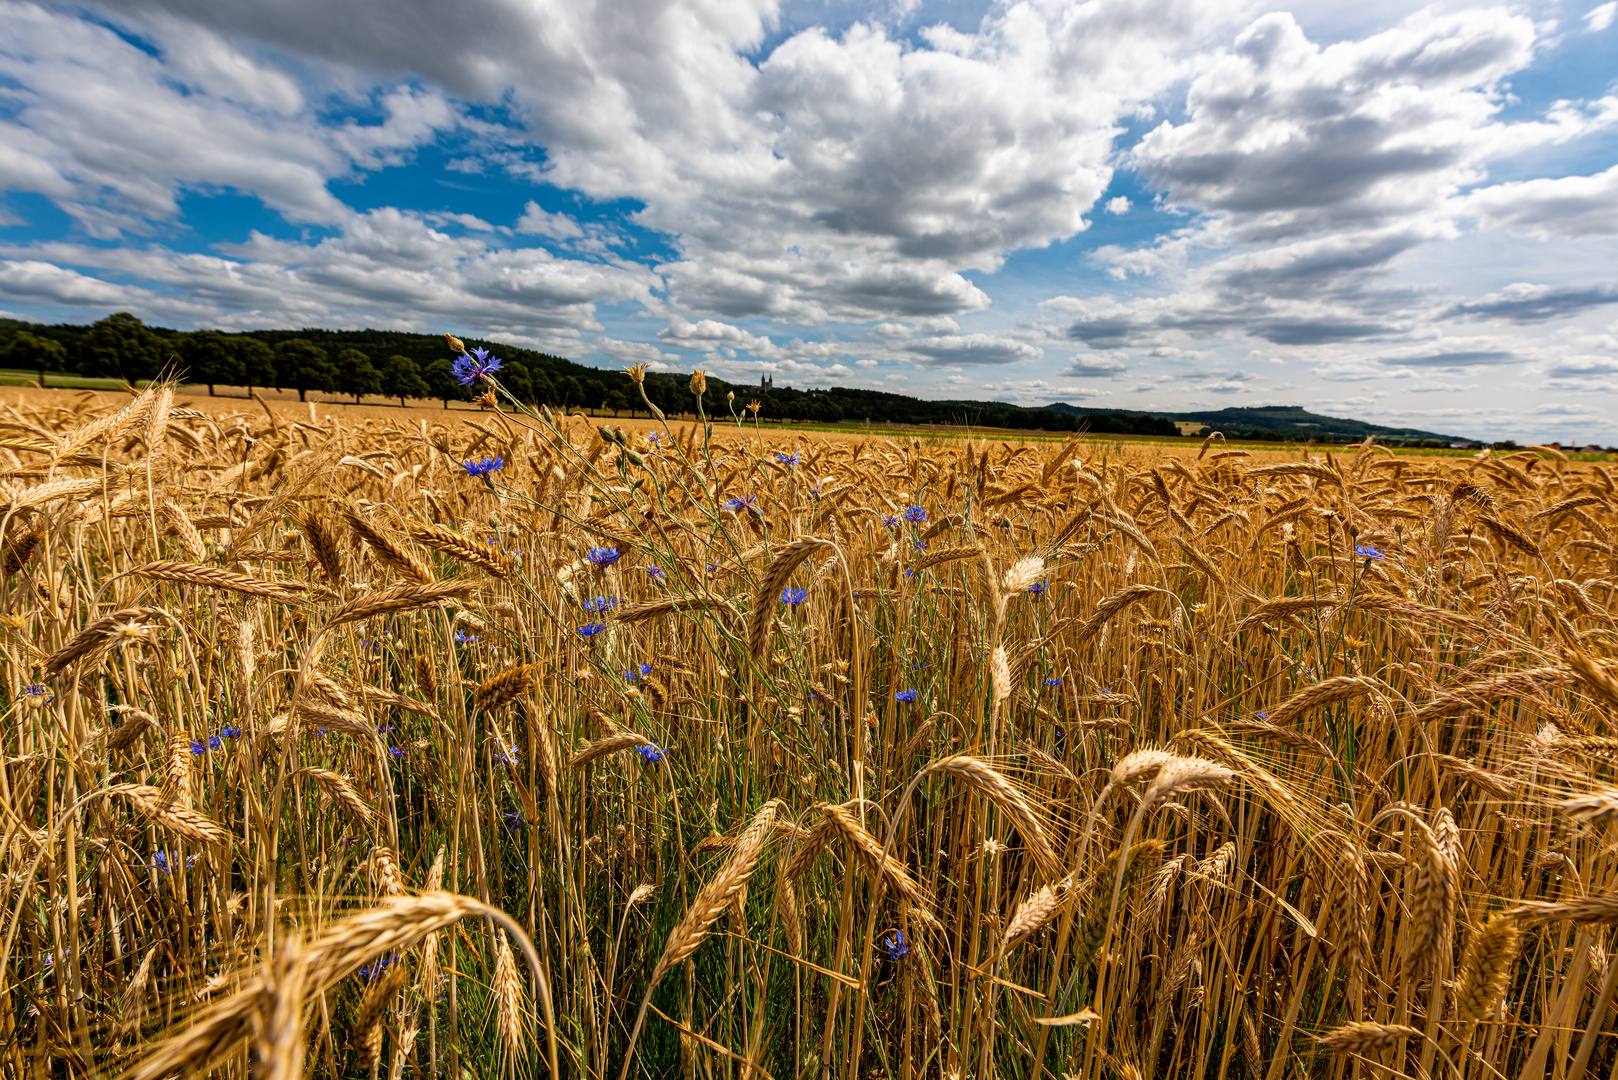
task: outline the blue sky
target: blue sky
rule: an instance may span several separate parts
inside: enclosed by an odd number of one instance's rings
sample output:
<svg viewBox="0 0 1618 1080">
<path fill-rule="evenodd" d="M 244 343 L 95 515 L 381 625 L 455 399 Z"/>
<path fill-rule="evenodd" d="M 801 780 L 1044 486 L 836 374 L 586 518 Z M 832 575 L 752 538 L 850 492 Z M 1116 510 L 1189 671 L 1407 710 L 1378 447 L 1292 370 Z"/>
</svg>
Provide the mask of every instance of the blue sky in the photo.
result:
<svg viewBox="0 0 1618 1080">
<path fill-rule="evenodd" d="M 86 6 L 0 2 L 0 311 L 29 319 L 87 321 L 121 309 L 172 327 L 371 326 L 490 335 L 605 367 L 634 362 L 800 386 L 865 385 L 916 394 L 1170 410 L 1275 403 L 1477 436 L 1618 443 L 1618 3 L 1248 5 L 1208 0 L 1024 0 L 1018 3 L 821 0 L 480 0 L 449 6 L 417 0 L 129 0 Z"/>
</svg>

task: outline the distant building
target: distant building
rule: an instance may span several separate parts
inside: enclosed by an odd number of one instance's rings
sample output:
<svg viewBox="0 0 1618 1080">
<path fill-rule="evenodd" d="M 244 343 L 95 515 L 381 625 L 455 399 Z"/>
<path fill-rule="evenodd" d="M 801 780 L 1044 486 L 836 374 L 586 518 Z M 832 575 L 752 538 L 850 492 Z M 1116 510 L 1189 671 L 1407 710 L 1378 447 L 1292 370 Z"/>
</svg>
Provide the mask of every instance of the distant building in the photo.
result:
<svg viewBox="0 0 1618 1080">
<path fill-rule="evenodd" d="M 759 386 L 760 392 L 770 392 L 773 388 L 773 377 L 764 374 L 761 378 Z"/>
</svg>

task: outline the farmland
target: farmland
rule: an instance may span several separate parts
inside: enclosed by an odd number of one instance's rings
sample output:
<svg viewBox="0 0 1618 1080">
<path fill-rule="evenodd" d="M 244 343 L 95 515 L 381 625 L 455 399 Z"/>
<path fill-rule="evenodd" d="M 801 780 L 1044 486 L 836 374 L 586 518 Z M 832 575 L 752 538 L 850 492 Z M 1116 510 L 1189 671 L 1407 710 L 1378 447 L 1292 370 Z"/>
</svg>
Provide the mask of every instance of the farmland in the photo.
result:
<svg viewBox="0 0 1618 1080">
<path fill-rule="evenodd" d="M 485 413 L 365 408 L 344 415 L 240 401 L 185 404 L 155 385 L 135 397 L 9 390 L 0 420 L 6 680 L 1 1060 L 10 1075 L 416 1076 L 967 1077 L 1607 1076 L 1618 1058 L 1614 1029 L 1618 714 L 1618 498 L 1612 467 L 1545 450 L 1424 457 L 1367 444 L 1331 453 L 1240 449 L 1217 438 L 1171 447 L 898 438 L 556 416 L 495 397 Z"/>
</svg>

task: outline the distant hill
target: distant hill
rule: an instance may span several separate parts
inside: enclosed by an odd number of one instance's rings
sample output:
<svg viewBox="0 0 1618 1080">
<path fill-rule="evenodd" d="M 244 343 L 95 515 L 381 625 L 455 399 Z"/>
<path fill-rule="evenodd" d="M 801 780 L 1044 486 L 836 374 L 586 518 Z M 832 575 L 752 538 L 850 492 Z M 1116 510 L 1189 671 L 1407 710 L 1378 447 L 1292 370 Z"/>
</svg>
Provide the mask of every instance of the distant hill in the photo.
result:
<svg viewBox="0 0 1618 1080">
<path fill-rule="evenodd" d="M 1380 440 L 1396 442 L 1444 442 L 1467 441 L 1465 437 L 1432 432 L 1419 429 L 1382 426 L 1358 420 L 1319 415 L 1297 406 L 1263 406 L 1259 407 L 1234 407 L 1211 411 L 1173 412 L 1153 412 L 1145 414 L 1179 422 L 1201 423 L 1210 431 L 1219 431 L 1231 438 L 1345 442 L 1362 440 L 1369 434 Z M 1081 417 L 1097 411 L 1065 403 L 1054 403 L 1044 407 L 1051 411 Z"/>
</svg>

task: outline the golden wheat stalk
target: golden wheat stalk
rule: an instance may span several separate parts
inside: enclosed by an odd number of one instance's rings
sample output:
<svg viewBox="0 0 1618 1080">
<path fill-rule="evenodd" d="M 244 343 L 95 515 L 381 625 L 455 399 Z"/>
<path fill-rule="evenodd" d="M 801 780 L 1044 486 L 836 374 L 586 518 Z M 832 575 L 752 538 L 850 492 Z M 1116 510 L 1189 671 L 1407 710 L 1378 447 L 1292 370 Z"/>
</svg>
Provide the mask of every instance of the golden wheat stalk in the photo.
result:
<svg viewBox="0 0 1618 1080">
<path fill-rule="evenodd" d="M 965 547 L 941 548 L 931 552 L 913 564 L 912 569 L 918 572 L 949 562 L 966 559 L 974 559 L 986 554 L 986 549 L 979 545 Z"/>
<path fill-rule="evenodd" d="M 152 611 L 144 607 L 119 609 L 88 624 L 59 650 L 48 657 L 43 666 L 46 674 L 55 675 L 74 663 L 94 658 L 113 643 L 108 634 L 116 627 L 148 616 Z"/>
<path fill-rule="evenodd" d="M 1331 1053 L 1369 1056 L 1382 1053 L 1408 1040 L 1421 1037 L 1421 1032 L 1414 1027 L 1366 1021 L 1352 1021 L 1317 1037 L 1321 1047 Z"/>
<path fill-rule="evenodd" d="M 1054 880 L 1062 876 L 1060 863 L 1056 856 L 1048 835 L 1032 805 L 1004 776 L 981 759 L 963 754 L 941 759 L 928 767 L 928 772 L 950 775 L 963 781 L 990 799 L 1014 823 L 1041 871 L 1049 879 Z"/>
<path fill-rule="evenodd" d="M 147 785 L 125 784 L 108 788 L 108 794 L 125 798 L 143 815 L 159 825 L 187 838 L 209 844 L 225 842 L 231 835 L 221 826 L 204 815 L 167 798 L 165 792 Z M 189 743 L 187 739 L 185 755 L 190 756 Z"/>
<path fill-rule="evenodd" d="M 1111 620 L 1133 604 L 1155 593 L 1165 592 L 1160 587 L 1142 584 L 1133 584 L 1125 587 L 1098 602 L 1089 618 L 1079 626 L 1069 644 L 1076 648 L 1094 636 Z"/>
<path fill-rule="evenodd" d="M 697 612 L 711 610 L 720 610 L 735 616 L 737 610 L 729 601 L 717 596 L 670 596 L 623 604 L 614 613 L 616 622 L 621 625 L 634 625 L 677 612 Z"/>
<path fill-rule="evenodd" d="M 283 930 L 278 951 L 264 970 L 261 990 L 250 1016 L 252 1073 L 255 1080 L 301 1080 L 306 1049 L 303 1041 L 306 969 L 300 936 L 289 930 Z"/>
<path fill-rule="evenodd" d="M 337 541 L 337 536 L 329 520 L 316 512 L 305 516 L 300 522 L 303 533 L 316 560 L 327 580 L 334 587 L 339 586 L 343 578 L 343 566 L 342 553 Z"/>
<path fill-rule="evenodd" d="M 168 561 L 156 561 L 132 568 L 128 573 L 151 579 L 198 585 L 269 598 L 285 603 L 299 603 L 301 598 L 295 590 L 303 587 L 290 582 L 268 581 L 222 569 L 194 564 Z"/>
<path fill-rule="evenodd" d="M 1332 468 L 1313 462 L 1289 462 L 1242 469 L 1243 475 L 1250 477 L 1304 476 L 1340 487 L 1344 486 L 1342 477 Z"/>
<path fill-rule="evenodd" d="M 353 1041 L 358 1066 L 363 1071 L 374 1074 L 379 1064 L 386 1011 L 404 985 L 406 974 L 405 964 L 402 959 L 392 964 L 382 976 L 373 978 L 363 997 L 353 1025 L 354 1034 Z"/>
<path fill-rule="evenodd" d="M 498 938 L 492 988 L 496 1002 L 497 1028 L 502 1047 L 507 1055 L 515 1057 L 522 1049 L 524 1044 L 525 1011 L 521 986 L 514 957 L 504 934 Z"/>
<path fill-rule="evenodd" d="M 526 694 L 532 686 L 537 665 L 526 664 L 512 667 L 493 676 L 477 687 L 473 695 L 473 710 L 478 713 L 491 713 L 506 707 Z"/>
<path fill-rule="evenodd" d="M 1571 649 L 1563 655 L 1569 667 L 1584 685 L 1606 701 L 1609 707 L 1618 706 L 1618 678 L 1609 667 L 1601 664 L 1586 654 Z"/>
<path fill-rule="evenodd" d="M 348 778 L 326 769 L 311 766 L 298 770 L 297 774 L 315 781 L 330 798 L 364 826 L 369 827 L 375 823 L 376 813 L 361 797 Z"/>
<path fill-rule="evenodd" d="M 828 827 L 826 840 L 841 839 L 860 859 L 870 872 L 878 874 L 887 886 L 911 906 L 911 914 L 926 925 L 935 927 L 939 924 L 930 912 L 930 902 L 905 866 L 891 855 L 885 855 L 884 846 L 871 835 L 845 806 L 821 803 L 811 809 L 821 814 Z"/>
<path fill-rule="evenodd" d="M 1504 913 L 1532 926 L 1554 921 L 1565 921 L 1604 925 L 1618 924 L 1618 892 L 1608 892 L 1562 902 L 1531 902 L 1511 908 Z"/>
<path fill-rule="evenodd" d="M 1455 1012 L 1465 1023 L 1476 1023 L 1485 1018 L 1505 991 L 1520 946 L 1521 930 L 1516 919 L 1508 915 L 1497 914 L 1472 936 L 1460 966 L 1461 976 L 1455 994 Z"/>
<path fill-rule="evenodd" d="M 478 582 L 466 580 L 453 580 L 425 585 L 409 585 L 399 586 L 356 598 L 346 603 L 336 611 L 325 626 L 332 628 L 347 623 L 435 605 L 449 601 L 463 599 L 478 589 Z"/>
<path fill-rule="evenodd" d="M 439 720 L 439 714 L 434 706 L 426 702 L 377 687 L 367 685 L 363 685 L 358 688 L 362 698 L 369 702 L 401 709 L 435 720 Z"/>
<path fill-rule="evenodd" d="M 782 548 L 765 570 L 753 599 L 753 606 L 749 621 L 748 645 L 750 654 L 758 659 L 764 659 L 769 641 L 769 634 L 778 600 L 793 572 L 817 550 L 830 546 L 825 540 L 806 538 L 789 544 Z"/>
<path fill-rule="evenodd" d="M 119 1033 L 126 1034 L 138 1028 L 144 1012 L 154 959 L 160 946 L 155 944 L 150 947 L 135 973 L 120 995 L 119 1004 Z"/>
<path fill-rule="evenodd" d="M 1299 800 L 1280 780 L 1259 765 L 1216 731 L 1209 729 L 1196 729 L 1181 733 L 1178 738 L 1200 748 L 1244 774 L 1250 784 L 1264 794 L 1277 812 L 1294 820 L 1301 811 Z"/>
<path fill-rule="evenodd" d="M 597 758 L 642 746 L 655 746 L 654 742 L 646 737 L 635 732 L 617 732 L 596 740 L 583 747 L 572 756 L 566 764 L 569 769 L 577 768 Z"/>
<path fill-rule="evenodd" d="M 495 546 L 477 542 L 446 526 L 422 523 L 417 523 L 410 528 L 411 538 L 424 545 L 449 555 L 458 560 L 480 568 L 497 577 L 503 578 L 509 575 L 513 567 L 512 559 Z"/>
<path fill-rule="evenodd" d="M 415 585 L 428 585 L 434 582 L 433 576 L 426 566 L 412 553 L 351 510 L 346 512 L 345 518 L 352 532 L 362 540 L 382 564 Z"/>
<path fill-rule="evenodd" d="M 69 432 L 60 438 L 52 449 L 53 458 L 59 461 L 77 453 L 98 440 L 112 440 L 132 427 L 145 417 L 157 400 L 157 388 L 149 388 L 135 397 L 130 403 L 116 413 L 100 418 Z"/>
</svg>

